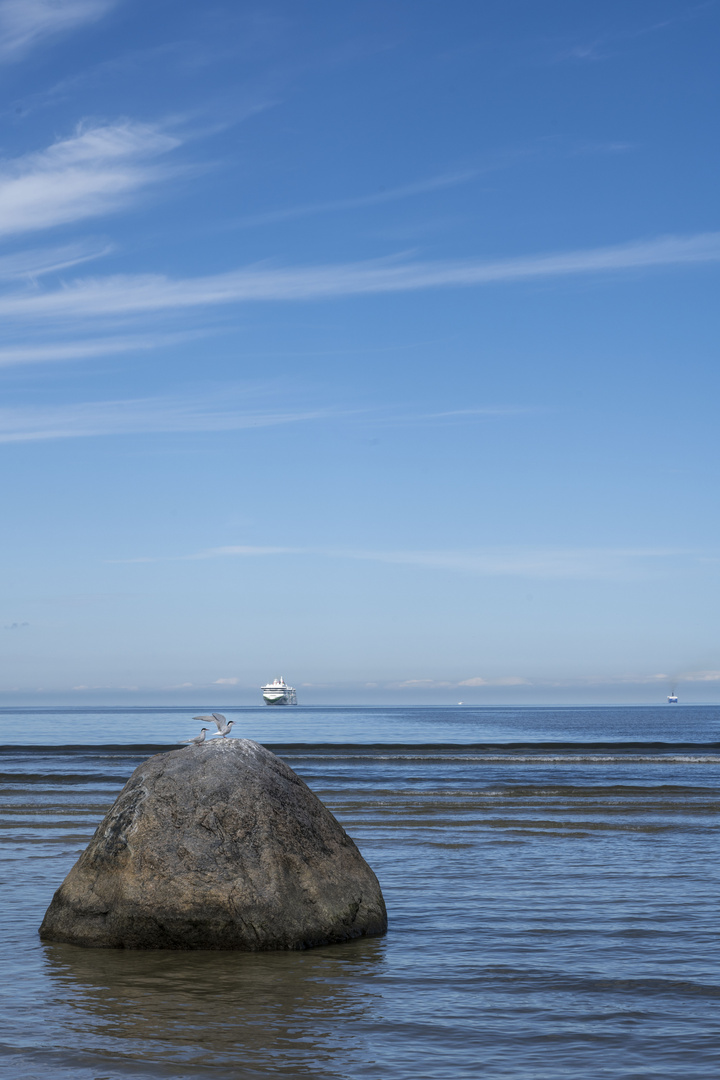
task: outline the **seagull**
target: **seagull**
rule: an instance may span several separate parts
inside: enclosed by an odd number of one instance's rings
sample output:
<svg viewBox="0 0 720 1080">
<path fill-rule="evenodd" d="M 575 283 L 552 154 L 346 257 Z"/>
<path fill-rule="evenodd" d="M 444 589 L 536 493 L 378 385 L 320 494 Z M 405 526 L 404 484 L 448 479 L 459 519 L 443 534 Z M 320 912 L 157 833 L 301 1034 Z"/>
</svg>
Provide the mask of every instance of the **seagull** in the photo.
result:
<svg viewBox="0 0 720 1080">
<path fill-rule="evenodd" d="M 219 734 L 224 737 L 228 735 L 235 720 L 226 721 L 224 714 L 217 714 L 213 713 L 212 717 L 217 727 Z"/>
<path fill-rule="evenodd" d="M 199 745 L 203 743 L 205 739 L 207 730 L 204 726 L 198 735 L 192 738 L 183 740 L 186 743 L 190 745 Z"/>
</svg>

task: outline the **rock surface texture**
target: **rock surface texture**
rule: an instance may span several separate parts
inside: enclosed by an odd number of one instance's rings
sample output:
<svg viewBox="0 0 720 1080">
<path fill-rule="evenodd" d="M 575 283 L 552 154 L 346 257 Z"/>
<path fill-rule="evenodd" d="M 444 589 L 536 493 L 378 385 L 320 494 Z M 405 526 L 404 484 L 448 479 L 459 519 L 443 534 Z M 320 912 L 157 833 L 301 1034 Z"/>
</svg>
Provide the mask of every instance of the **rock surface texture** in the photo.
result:
<svg viewBox="0 0 720 1080">
<path fill-rule="evenodd" d="M 250 740 L 218 738 L 202 745 L 156 755 L 137 767 L 82 855 L 53 897 L 40 929 L 42 939 L 94 947 L 245 950 L 298 949 L 386 932 L 386 909 L 378 881 L 355 845 L 325 806 L 287 765 L 266 749 Z"/>
</svg>

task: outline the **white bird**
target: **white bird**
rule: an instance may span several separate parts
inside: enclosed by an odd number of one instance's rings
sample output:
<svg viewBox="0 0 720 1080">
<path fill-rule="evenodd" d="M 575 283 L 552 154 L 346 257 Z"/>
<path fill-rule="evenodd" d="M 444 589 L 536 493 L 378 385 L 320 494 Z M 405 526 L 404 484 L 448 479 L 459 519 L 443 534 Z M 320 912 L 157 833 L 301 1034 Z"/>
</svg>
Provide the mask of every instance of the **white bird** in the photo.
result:
<svg viewBox="0 0 720 1080">
<path fill-rule="evenodd" d="M 225 737 L 229 734 L 233 724 L 234 724 L 234 720 L 227 721 L 223 714 L 217 714 L 213 713 L 212 717 L 217 727 L 218 731 L 221 736 Z"/>
<path fill-rule="evenodd" d="M 181 741 L 190 745 L 199 745 L 203 743 L 205 739 L 207 729 L 203 727 L 198 735 L 192 738 L 186 739 Z"/>
</svg>

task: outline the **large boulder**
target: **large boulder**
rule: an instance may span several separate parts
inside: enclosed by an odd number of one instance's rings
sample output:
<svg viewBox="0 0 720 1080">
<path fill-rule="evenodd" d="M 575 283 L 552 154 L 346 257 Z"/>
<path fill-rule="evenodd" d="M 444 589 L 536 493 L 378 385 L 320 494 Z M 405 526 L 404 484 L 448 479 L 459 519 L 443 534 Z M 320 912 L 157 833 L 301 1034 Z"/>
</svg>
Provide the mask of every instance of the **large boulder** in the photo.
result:
<svg viewBox="0 0 720 1080">
<path fill-rule="evenodd" d="M 354 844 L 330 812 L 287 765 L 265 748 L 250 740 L 217 738 L 203 744 L 156 755 L 137 767 L 81 856 L 53 897 L 40 929 L 42 939 L 105 948 L 225 949 L 246 950 L 298 949 L 386 932 L 386 909 L 378 881 Z"/>
</svg>

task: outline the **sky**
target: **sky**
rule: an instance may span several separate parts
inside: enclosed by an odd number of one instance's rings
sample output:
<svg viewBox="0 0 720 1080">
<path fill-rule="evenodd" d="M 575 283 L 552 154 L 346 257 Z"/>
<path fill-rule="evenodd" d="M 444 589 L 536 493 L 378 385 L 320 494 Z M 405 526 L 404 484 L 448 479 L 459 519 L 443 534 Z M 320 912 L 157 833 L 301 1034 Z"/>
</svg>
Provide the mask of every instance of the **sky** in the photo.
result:
<svg viewBox="0 0 720 1080">
<path fill-rule="evenodd" d="M 258 703 L 260 685 L 282 673 L 306 703 L 654 702 L 676 687 L 683 701 L 717 701 L 720 695 L 717 296 L 719 277 L 717 0 L 614 0 L 592 5 L 560 0 L 304 0 L 207 0 L 0 0 L 0 545 L 2 552 L 0 703 Z"/>
</svg>

